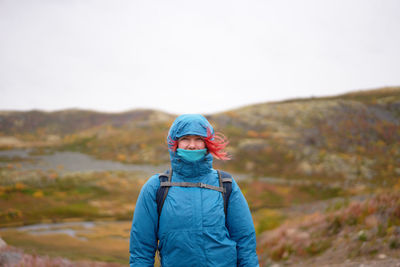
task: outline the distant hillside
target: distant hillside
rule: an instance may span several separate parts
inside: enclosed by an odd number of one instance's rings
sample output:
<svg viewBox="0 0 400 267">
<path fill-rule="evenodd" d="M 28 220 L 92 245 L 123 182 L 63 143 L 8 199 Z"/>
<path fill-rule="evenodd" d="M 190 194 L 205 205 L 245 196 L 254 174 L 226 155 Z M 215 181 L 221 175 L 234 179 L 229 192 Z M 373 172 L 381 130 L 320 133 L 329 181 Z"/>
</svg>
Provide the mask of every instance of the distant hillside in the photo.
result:
<svg viewBox="0 0 400 267">
<path fill-rule="evenodd" d="M 31 111 L 27 112 L 0 112 L 0 148 L 6 149 L 16 147 L 32 147 L 37 148 L 37 153 L 43 153 L 44 149 L 49 150 L 69 150 L 92 154 L 100 158 L 129 162 L 158 163 L 168 161 L 165 145 L 165 132 L 175 117 L 173 115 L 153 110 L 137 110 L 121 113 L 105 113 L 82 110 L 66 110 L 55 112 Z M 155 152 L 161 156 L 155 156 Z"/>
<path fill-rule="evenodd" d="M 298 99 L 253 105 L 208 116 L 217 130 L 225 134 L 230 140 L 229 150 L 233 157 L 231 161 L 226 163 L 216 162 L 216 166 L 237 172 L 245 172 L 258 177 L 270 176 L 291 179 L 317 179 L 322 182 L 351 184 L 357 181 L 363 181 L 372 184 L 383 184 L 390 185 L 400 174 L 400 86 L 346 94 L 333 97 Z M 0 112 L 0 147 L 7 148 L 18 146 L 29 146 L 52 149 L 76 150 L 102 158 L 135 163 L 163 163 L 169 160 L 165 142 L 168 128 L 176 116 L 152 110 L 137 110 L 117 114 L 75 110 L 67 110 L 58 112 Z"/>
<path fill-rule="evenodd" d="M 232 153 L 235 157 L 233 167 L 236 171 L 243 170 L 259 176 L 281 176 L 291 178 L 302 178 L 312 177 L 323 178 L 327 181 L 353 181 L 361 179 L 380 183 L 376 178 L 392 178 L 400 176 L 400 87 L 375 90 L 356 92 L 334 97 L 290 100 L 281 102 L 254 105 L 210 116 L 211 120 L 230 137 L 232 144 Z"/>
<path fill-rule="evenodd" d="M 136 122 L 147 122 L 157 120 L 163 120 L 172 118 L 172 115 L 152 110 L 136 110 L 120 113 L 105 113 L 86 110 L 73 109 L 54 112 L 47 112 L 35 110 L 25 112 L 11 111 L 6 111 L 0 112 L 0 133 L 4 135 L 8 135 L 29 133 L 33 134 L 38 133 L 57 134 L 62 135 L 74 133 L 103 125 L 109 125 L 115 127 L 121 127 Z"/>
</svg>

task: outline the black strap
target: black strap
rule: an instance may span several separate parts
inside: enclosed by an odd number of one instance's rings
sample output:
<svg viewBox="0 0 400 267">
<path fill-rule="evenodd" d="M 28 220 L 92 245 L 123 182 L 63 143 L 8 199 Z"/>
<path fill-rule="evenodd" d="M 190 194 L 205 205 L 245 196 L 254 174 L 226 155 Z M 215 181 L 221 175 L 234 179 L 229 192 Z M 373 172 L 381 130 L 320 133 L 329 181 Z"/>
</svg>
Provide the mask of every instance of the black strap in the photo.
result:
<svg viewBox="0 0 400 267">
<path fill-rule="evenodd" d="M 220 186 L 222 183 L 225 192 L 223 193 L 224 203 L 224 208 L 225 218 L 227 219 L 228 206 L 229 200 L 232 190 L 232 177 L 229 173 L 222 171 L 218 170 L 218 174 L 220 182 Z M 227 225 L 227 220 L 226 222 L 226 227 Z"/>
<path fill-rule="evenodd" d="M 158 222 L 161 212 L 162 208 L 169 190 L 169 187 L 160 186 L 157 192 L 156 197 L 157 206 L 158 216 Z M 159 174 L 160 185 L 164 182 L 170 182 L 171 180 L 172 174 L 172 170 L 168 170 L 162 174 Z"/>
</svg>

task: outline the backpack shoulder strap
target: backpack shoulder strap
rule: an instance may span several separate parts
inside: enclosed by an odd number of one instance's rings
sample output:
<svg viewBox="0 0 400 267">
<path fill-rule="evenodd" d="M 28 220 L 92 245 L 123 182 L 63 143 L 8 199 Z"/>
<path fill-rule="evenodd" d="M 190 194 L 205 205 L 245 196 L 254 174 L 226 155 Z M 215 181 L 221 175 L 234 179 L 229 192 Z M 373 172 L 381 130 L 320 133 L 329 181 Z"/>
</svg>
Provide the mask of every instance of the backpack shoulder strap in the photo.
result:
<svg viewBox="0 0 400 267">
<path fill-rule="evenodd" d="M 167 182 L 171 182 L 172 172 L 172 170 L 168 170 L 161 174 L 159 174 L 159 176 L 160 186 L 157 191 L 156 196 L 157 208 L 158 216 L 158 220 L 159 220 L 162 208 L 169 190 L 169 187 L 165 186 L 162 186 L 162 183 Z"/>
<path fill-rule="evenodd" d="M 232 176 L 228 173 L 223 171 L 217 170 L 218 173 L 220 188 L 208 185 L 200 184 L 192 184 L 172 183 L 171 180 L 172 174 L 172 170 L 167 170 L 167 171 L 159 175 L 160 186 L 159 187 L 156 194 L 157 209 L 158 215 L 158 223 L 160 218 L 160 217 L 163 206 L 170 187 L 173 186 L 196 187 L 201 187 L 215 190 L 221 192 L 223 196 L 224 204 L 224 208 L 225 218 L 227 218 L 227 213 L 229 200 L 232 190 Z"/>
<path fill-rule="evenodd" d="M 229 173 L 219 170 L 217 170 L 220 183 L 220 187 L 221 185 L 224 189 L 223 195 L 224 201 L 224 208 L 225 216 L 227 219 L 227 213 L 229 200 L 232 190 L 232 177 Z"/>
</svg>

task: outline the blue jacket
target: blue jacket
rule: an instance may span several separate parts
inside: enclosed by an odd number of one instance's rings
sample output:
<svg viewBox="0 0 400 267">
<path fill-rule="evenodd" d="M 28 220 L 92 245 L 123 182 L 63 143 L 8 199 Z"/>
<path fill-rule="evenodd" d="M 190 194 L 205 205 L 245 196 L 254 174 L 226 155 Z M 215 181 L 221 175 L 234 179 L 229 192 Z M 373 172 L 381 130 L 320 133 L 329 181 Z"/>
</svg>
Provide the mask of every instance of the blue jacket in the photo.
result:
<svg viewBox="0 0 400 267">
<path fill-rule="evenodd" d="M 236 182 L 233 181 L 231 194 L 228 205 L 226 225 L 222 194 L 218 191 L 202 188 L 171 187 L 165 200 L 158 227 L 158 218 L 156 198 L 156 193 L 160 184 L 158 175 L 153 175 L 142 188 L 136 204 L 131 230 L 130 243 L 130 266 L 154 266 L 154 256 L 158 245 L 160 252 L 162 267 L 193 266 L 258 266 L 258 260 L 256 252 L 256 238 L 252 218 L 247 203 Z M 190 162 L 183 159 L 170 150 L 171 166 L 173 170 L 172 182 L 200 182 L 219 187 L 219 181 L 217 171 L 212 168 L 212 154 L 207 154 L 204 159 L 194 162 Z M 213 128 L 202 115 L 182 115 L 177 118 L 169 131 L 168 140 L 176 140 L 185 135 L 198 135 L 206 137 L 208 132 L 214 134 Z"/>
</svg>

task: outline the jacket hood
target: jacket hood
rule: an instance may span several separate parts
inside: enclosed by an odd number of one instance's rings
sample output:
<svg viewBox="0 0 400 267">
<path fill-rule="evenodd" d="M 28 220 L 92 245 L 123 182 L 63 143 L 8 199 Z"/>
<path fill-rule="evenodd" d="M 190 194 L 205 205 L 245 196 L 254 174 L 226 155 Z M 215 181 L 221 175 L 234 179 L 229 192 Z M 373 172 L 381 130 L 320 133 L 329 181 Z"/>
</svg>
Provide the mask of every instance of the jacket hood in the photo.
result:
<svg viewBox="0 0 400 267">
<path fill-rule="evenodd" d="M 205 117 L 199 114 L 185 114 L 177 117 L 170 128 L 169 133 L 167 139 L 169 150 L 171 162 L 171 166 L 173 170 L 179 173 L 184 176 L 202 175 L 208 172 L 212 169 L 212 155 L 208 153 L 205 158 L 197 162 L 189 162 L 179 157 L 175 152 L 171 150 L 171 141 L 177 141 L 181 137 L 187 135 L 196 135 L 206 137 L 209 135 L 214 136 L 214 129 Z"/>
<path fill-rule="evenodd" d="M 181 137 L 187 135 L 197 135 L 205 137 L 209 134 L 214 135 L 214 131 L 211 125 L 205 117 L 199 114 L 186 114 L 180 116 L 176 118 L 174 122 L 170 128 L 168 136 L 168 141 L 171 140 L 177 141 Z"/>
</svg>

